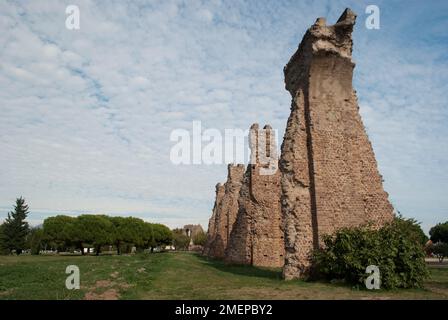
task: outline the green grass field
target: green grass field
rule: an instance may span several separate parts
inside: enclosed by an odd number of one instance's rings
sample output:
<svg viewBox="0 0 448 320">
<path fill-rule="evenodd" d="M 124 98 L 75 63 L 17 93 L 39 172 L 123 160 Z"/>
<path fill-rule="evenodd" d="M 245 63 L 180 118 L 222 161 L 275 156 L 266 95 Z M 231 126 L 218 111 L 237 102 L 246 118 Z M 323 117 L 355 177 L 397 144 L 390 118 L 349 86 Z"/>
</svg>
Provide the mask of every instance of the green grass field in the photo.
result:
<svg viewBox="0 0 448 320">
<path fill-rule="evenodd" d="M 127 256 L 5 256 L 0 257 L 0 299 L 448 299 L 448 267 L 430 266 L 431 276 L 426 283 L 424 289 L 382 291 L 358 290 L 345 285 L 319 282 L 291 281 L 282 281 L 280 270 L 261 269 L 247 266 L 229 266 L 219 261 L 209 260 L 193 253 L 158 253 Z M 68 265 L 76 265 L 80 268 L 81 290 L 69 290 L 65 288 L 65 270 Z"/>
</svg>

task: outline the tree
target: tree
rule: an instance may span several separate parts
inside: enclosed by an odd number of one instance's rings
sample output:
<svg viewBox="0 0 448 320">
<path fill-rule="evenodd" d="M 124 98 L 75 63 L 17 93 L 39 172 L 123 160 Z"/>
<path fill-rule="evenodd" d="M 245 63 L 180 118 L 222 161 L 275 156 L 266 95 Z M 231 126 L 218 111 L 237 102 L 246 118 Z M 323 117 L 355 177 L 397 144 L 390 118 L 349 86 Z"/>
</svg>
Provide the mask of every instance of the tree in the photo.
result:
<svg viewBox="0 0 448 320">
<path fill-rule="evenodd" d="M 5 221 L 2 226 L 2 230 L 1 235 L 2 239 L 1 241 L 3 248 L 10 252 L 14 251 L 18 254 L 21 254 L 26 244 L 26 237 L 29 231 L 29 225 L 25 220 L 29 212 L 29 207 L 25 204 L 25 200 L 21 197 L 16 200 L 13 212 L 9 212 L 7 217 Z"/>
<path fill-rule="evenodd" d="M 43 225 L 43 231 L 44 237 L 51 247 L 55 248 L 59 251 L 63 251 L 68 247 L 72 245 L 79 246 L 79 243 L 76 243 L 74 236 L 74 230 L 75 218 L 69 216 L 61 215 L 56 215 L 58 216 L 50 217 L 45 219 Z"/>
<path fill-rule="evenodd" d="M 196 246 L 197 245 L 203 246 L 205 243 L 207 239 L 207 236 L 205 232 L 201 230 L 193 237 L 193 242 Z"/>
<path fill-rule="evenodd" d="M 186 235 L 183 233 L 182 229 L 174 229 L 173 232 L 173 244 L 176 250 L 184 250 L 188 249 L 189 244 L 191 239 Z"/>
<path fill-rule="evenodd" d="M 153 224 L 146 222 L 145 223 L 145 230 L 143 238 L 144 238 L 144 245 L 147 247 L 149 247 L 151 252 L 153 252 L 154 248 L 157 246 L 156 237 L 156 232 L 155 227 Z"/>
<path fill-rule="evenodd" d="M 150 248 L 151 252 L 153 252 L 155 248 L 171 244 L 173 239 L 172 233 L 170 229 L 166 226 L 161 224 L 154 224 L 145 222 L 145 233 L 144 237 L 145 241 L 145 245 Z"/>
<path fill-rule="evenodd" d="M 115 242 L 114 226 L 108 217 L 103 215 L 81 215 L 76 218 L 74 225 L 75 227 L 74 234 L 74 238 L 79 242 L 86 244 L 92 245 L 95 249 L 97 257 L 100 254 L 102 245 L 111 244 Z"/>
<path fill-rule="evenodd" d="M 44 247 L 44 241 L 45 243 L 44 236 L 44 232 L 42 228 L 36 227 L 37 228 L 32 228 L 29 233 L 26 240 L 27 244 L 27 247 L 30 248 L 30 251 L 32 255 L 39 255 L 40 251 L 45 248 Z"/>
<path fill-rule="evenodd" d="M 169 245 L 172 243 L 173 239 L 173 234 L 171 230 L 166 226 L 162 224 L 153 224 L 155 240 L 156 246 L 164 246 Z"/>
<path fill-rule="evenodd" d="M 438 258 L 440 263 L 442 263 L 445 257 L 448 257 L 448 243 L 438 242 L 432 246 L 432 253 Z"/>
<path fill-rule="evenodd" d="M 131 217 L 109 217 L 109 218 L 113 225 L 114 229 L 113 231 L 114 235 L 114 243 L 117 248 L 117 254 L 121 255 L 121 249 L 120 249 L 123 244 L 131 244 L 139 247 L 144 244 L 145 223 L 142 219 Z"/>
<path fill-rule="evenodd" d="M 446 222 L 437 224 L 437 225 L 431 228 L 429 232 L 431 241 L 434 243 L 441 242 L 448 243 L 448 221 Z"/>
<path fill-rule="evenodd" d="M 126 219 L 123 217 L 109 217 L 109 218 L 112 223 L 114 227 L 114 233 L 115 245 L 117 248 L 117 254 L 119 255 L 121 254 L 121 250 L 120 250 L 122 243 L 126 241 L 128 237 L 128 230 L 126 222 Z"/>
<path fill-rule="evenodd" d="M 3 243 L 3 232 L 4 224 L 1 224 L 0 227 L 0 254 L 4 255 L 5 254 L 9 254 L 10 252 Z"/>
</svg>

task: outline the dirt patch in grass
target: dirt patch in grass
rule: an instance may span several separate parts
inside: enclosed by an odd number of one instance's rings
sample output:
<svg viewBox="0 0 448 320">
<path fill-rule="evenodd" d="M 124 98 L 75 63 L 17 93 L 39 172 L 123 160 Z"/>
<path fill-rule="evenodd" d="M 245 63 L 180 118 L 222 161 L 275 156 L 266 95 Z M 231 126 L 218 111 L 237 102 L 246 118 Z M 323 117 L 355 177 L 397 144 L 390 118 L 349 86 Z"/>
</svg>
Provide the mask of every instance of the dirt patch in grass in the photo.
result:
<svg viewBox="0 0 448 320">
<path fill-rule="evenodd" d="M 95 283 L 95 289 L 98 288 L 104 288 L 111 287 L 113 284 L 114 283 L 108 280 L 100 280 Z"/>
<path fill-rule="evenodd" d="M 109 280 L 97 280 L 94 286 L 90 287 L 84 297 L 84 300 L 117 300 L 120 298 L 120 294 L 119 289 L 128 289 L 132 287 L 130 284 L 122 282 L 116 282 Z M 114 276 L 118 276 L 118 272 L 117 274 Z M 104 292 L 102 289 L 106 289 Z M 97 292 L 101 290 L 102 292 Z"/>
<path fill-rule="evenodd" d="M 9 290 L 1 291 L 0 292 L 0 297 L 7 296 L 11 294 L 12 292 L 13 294 L 14 289 L 7 289 Z"/>
<path fill-rule="evenodd" d="M 112 281 L 108 280 L 98 280 L 93 287 L 89 288 L 89 291 L 85 294 L 84 299 L 85 300 L 118 300 L 120 295 L 119 294 L 118 290 L 114 288 L 112 288 L 114 284 Z M 97 289 L 103 289 L 106 288 L 108 289 L 104 291 L 99 293 Z"/>
<path fill-rule="evenodd" d="M 445 300 L 446 299 L 448 298 L 448 289 L 440 285 L 434 284 L 428 284 L 430 285 L 426 285 L 425 288 L 430 291 L 439 295 L 444 296 Z"/>
<path fill-rule="evenodd" d="M 117 285 L 122 289 L 127 289 L 135 286 L 134 284 L 130 284 L 122 282 L 121 282 Z"/>
<path fill-rule="evenodd" d="M 87 292 L 85 296 L 84 295 L 84 300 L 118 300 L 120 296 L 117 290 L 112 288 L 102 292 L 104 293 Z"/>
</svg>

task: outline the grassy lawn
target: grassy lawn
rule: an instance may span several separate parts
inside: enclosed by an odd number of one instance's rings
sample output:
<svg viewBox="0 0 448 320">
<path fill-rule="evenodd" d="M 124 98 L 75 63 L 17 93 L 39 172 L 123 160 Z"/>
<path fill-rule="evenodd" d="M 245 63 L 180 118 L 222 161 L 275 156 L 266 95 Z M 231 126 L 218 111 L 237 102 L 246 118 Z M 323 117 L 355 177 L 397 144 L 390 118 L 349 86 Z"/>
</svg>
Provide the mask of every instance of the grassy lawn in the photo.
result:
<svg viewBox="0 0 448 320">
<path fill-rule="evenodd" d="M 359 290 L 340 284 L 281 280 L 280 270 L 261 269 L 247 266 L 229 266 L 219 261 L 210 260 L 191 253 L 159 253 L 128 256 L 18 256 L 0 256 L 0 299 L 448 299 L 448 268 L 430 266 L 431 276 L 427 281 L 424 289 L 382 291 Z M 81 290 L 66 290 L 65 285 L 65 269 L 68 265 L 78 265 L 81 273 Z"/>
</svg>

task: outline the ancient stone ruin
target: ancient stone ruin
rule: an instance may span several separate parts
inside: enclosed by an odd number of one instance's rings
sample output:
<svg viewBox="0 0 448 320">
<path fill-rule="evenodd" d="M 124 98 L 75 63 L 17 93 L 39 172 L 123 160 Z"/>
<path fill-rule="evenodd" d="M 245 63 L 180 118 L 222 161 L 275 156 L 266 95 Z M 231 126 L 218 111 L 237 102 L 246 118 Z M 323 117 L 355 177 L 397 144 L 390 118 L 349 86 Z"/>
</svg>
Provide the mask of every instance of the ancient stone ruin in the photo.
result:
<svg viewBox="0 0 448 320">
<path fill-rule="evenodd" d="M 263 130 L 259 129 L 258 124 L 254 124 L 250 129 L 249 143 L 251 151 L 251 161 L 246 170 L 238 201 L 239 207 L 238 214 L 229 239 L 225 257 L 227 262 L 269 267 L 282 267 L 284 263 L 284 238 L 281 226 L 280 183 L 280 172 L 278 168 L 278 159 L 273 130 L 270 126 L 265 126 Z M 262 161 L 262 157 L 267 161 Z"/>
<path fill-rule="evenodd" d="M 204 231 L 201 225 L 199 224 L 193 225 L 195 224 L 187 224 L 189 225 L 185 225 L 182 229 L 182 233 L 191 239 L 188 248 L 188 250 L 193 251 L 202 251 L 202 246 L 194 244 L 194 240 L 197 235 L 204 232 Z"/>
<path fill-rule="evenodd" d="M 193 244 L 193 239 L 200 233 L 205 232 L 200 224 L 195 225 L 193 224 L 187 224 L 189 225 L 185 225 L 182 230 L 185 235 L 191 239 L 191 244 Z"/>
<path fill-rule="evenodd" d="M 219 183 L 216 188 L 216 198 L 212 216 L 209 223 L 208 239 L 203 252 L 211 257 L 220 258 L 224 258 L 229 236 L 236 218 L 238 210 L 238 199 L 242 183 L 244 172 L 244 166 L 240 164 L 238 165 L 229 164 L 228 167 L 228 175 L 226 183 L 222 187 Z"/>
<path fill-rule="evenodd" d="M 319 18 L 316 22 L 306 33 L 297 51 L 291 58 L 284 70 L 286 88 L 292 96 L 292 105 L 282 146 L 280 163 L 282 196 L 282 209 L 285 226 L 285 240 L 286 256 L 283 274 L 286 279 L 298 278 L 307 273 L 310 263 L 309 256 L 313 248 L 318 248 L 321 237 L 325 234 L 330 234 L 341 227 L 354 226 L 369 222 L 379 226 L 393 217 L 393 208 L 388 199 L 388 195 L 383 189 L 381 176 L 378 171 L 374 154 L 360 117 L 356 94 L 352 87 L 353 70 L 355 65 L 351 58 L 352 50 L 352 33 L 356 16 L 350 9 L 346 9 L 335 25 L 327 26 L 324 18 Z"/>
<path fill-rule="evenodd" d="M 346 9 L 335 25 L 327 26 L 324 18 L 319 18 L 307 31 L 298 49 L 284 69 L 285 84 L 292 97 L 291 111 L 287 124 L 279 162 L 279 170 L 270 175 L 260 173 L 277 166 L 277 161 L 261 165 L 260 138 L 269 145 L 272 130 L 266 125 L 268 135 L 253 135 L 260 130 L 257 125 L 252 126 L 249 139 L 252 160 L 243 177 L 244 166 L 229 167 L 229 177 L 224 189 L 218 183 L 213 214 L 209 224 L 208 239 L 204 253 L 210 256 L 222 258 L 229 262 L 275 267 L 283 266 L 284 279 L 300 278 L 310 271 L 312 250 L 319 247 L 322 236 L 333 233 L 340 228 L 370 223 L 374 227 L 379 227 L 393 218 L 393 208 L 382 185 L 382 178 L 378 171 L 374 153 L 361 119 L 355 91 L 352 86 L 354 63 L 352 59 L 352 33 L 356 16 L 350 9 Z M 274 152 L 275 148 L 267 148 L 267 153 Z M 232 175 L 231 168 L 238 172 Z"/>
<path fill-rule="evenodd" d="M 212 247 L 214 245 L 214 241 L 216 237 L 216 218 L 218 214 L 218 208 L 220 208 L 220 205 L 225 193 L 225 186 L 220 183 L 218 183 L 215 188 L 215 201 L 212 212 L 212 215 L 209 221 L 207 233 L 207 239 L 203 250 L 203 254 L 207 256 L 215 256 Z"/>
</svg>

